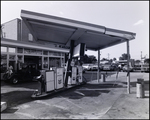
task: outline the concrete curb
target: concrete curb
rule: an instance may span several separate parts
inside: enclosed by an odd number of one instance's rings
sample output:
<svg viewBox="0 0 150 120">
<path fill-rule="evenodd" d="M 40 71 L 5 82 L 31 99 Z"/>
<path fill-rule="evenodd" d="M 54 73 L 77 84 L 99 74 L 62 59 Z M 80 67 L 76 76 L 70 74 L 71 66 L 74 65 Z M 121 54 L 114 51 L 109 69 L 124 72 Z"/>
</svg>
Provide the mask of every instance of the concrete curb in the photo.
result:
<svg viewBox="0 0 150 120">
<path fill-rule="evenodd" d="M 66 88 L 62 88 L 58 90 L 55 90 L 51 92 L 47 93 L 44 95 L 45 94 L 37 96 L 33 94 L 32 94 L 31 98 L 35 99 L 42 98 L 48 96 L 57 95 L 55 94 L 60 93 L 70 89 L 77 88 L 78 87 L 86 84 L 86 82 L 84 82 L 78 85 L 69 86 Z"/>
<path fill-rule="evenodd" d="M 5 102 L 1 102 L 1 112 L 4 111 L 7 107 L 7 103 Z"/>
</svg>

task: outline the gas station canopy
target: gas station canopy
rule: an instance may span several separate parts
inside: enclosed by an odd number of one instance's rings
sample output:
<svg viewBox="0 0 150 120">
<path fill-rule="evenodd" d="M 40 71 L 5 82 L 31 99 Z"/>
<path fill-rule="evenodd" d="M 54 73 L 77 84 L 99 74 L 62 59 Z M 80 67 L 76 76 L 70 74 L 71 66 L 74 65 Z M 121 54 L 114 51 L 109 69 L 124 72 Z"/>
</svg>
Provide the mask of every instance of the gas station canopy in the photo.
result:
<svg viewBox="0 0 150 120">
<path fill-rule="evenodd" d="M 135 33 L 124 31 L 113 29 L 107 28 L 103 26 L 96 25 L 88 23 L 77 21 L 59 17 L 38 13 L 22 10 L 21 13 L 21 17 L 29 29 L 33 36 L 35 40 L 49 41 L 49 42 L 64 46 L 65 46 L 68 48 L 70 48 L 70 41 L 73 40 L 75 41 L 74 46 L 74 47 L 80 43 L 84 43 L 86 44 L 86 48 L 90 50 L 99 50 L 115 45 L 125 42 L 127 41 L 125 40 L 130 40 L 135 39 Z"/>
</svg>

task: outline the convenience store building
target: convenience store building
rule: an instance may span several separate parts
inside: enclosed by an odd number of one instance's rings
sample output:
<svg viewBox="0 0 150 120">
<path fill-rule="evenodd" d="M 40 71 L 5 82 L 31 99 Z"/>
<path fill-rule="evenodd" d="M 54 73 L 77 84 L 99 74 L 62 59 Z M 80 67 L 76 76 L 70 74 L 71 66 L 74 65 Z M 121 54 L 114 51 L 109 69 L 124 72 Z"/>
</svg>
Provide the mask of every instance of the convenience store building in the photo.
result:
<svg viewBox="0 0 150 120">
<path fill-rule="evenodd" d="M 16 71 L 18 69 L 20 68 L 22 63 L 36 63 L 38 68 L 41 69 L 48 69 L 51 67 L 61 67 L 65 61 L 65 53 L 68 53 L 69 50 L 60 46 L 56 44 L 53 44 L 48 41 L 44 40 L 35 40 L 23 20 L 17 18 L 17 19 L 12 20 L 1 25 L 1 72 L 5 71 L 8 67 L 10 63 Z"/>
</svg>

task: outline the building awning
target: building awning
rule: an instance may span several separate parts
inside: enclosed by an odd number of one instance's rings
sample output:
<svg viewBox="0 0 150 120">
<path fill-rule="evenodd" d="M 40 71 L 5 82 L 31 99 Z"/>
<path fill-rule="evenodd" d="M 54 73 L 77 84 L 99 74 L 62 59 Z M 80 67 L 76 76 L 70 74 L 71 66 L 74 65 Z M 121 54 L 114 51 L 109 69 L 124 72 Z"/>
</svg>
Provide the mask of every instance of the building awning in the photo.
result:
<svg viewBox="0 0 150 120">
<path fill-rule="evenodd" d="M 53 51 L 58 52 L 67 53 L 70 51 L 68 49 L 58 48 L 56 48 L 52 46 L 49 47 L 44 45 L 40 45 L 32 43 L 29 44 L 29 42 L 21 41 L 17 41 L 9 39 L 1 38 L 1 45 L 5 46 L 14 47 L 19 47 L 31 49 L 44 50 Z"/>
<path fill-rule="evenodd" d="M 106 26 L 101 26 L 93 24 L 77 21 L 64 18 L 57 17 L 55 16 L 47 15 L 39 13 L 31 12 L 32 11 L 21 10 L 21 17 L 29 29 L 31 33 L 32 33 L 35 40 L 49 41 L 49 42 L 68 47 L 69 49 L 70 45 L 70 41 L 73 40 L 75 40 L 74 46 L 78 45 L 80 43 L 84 43 L 86 44 L 86 48 L 90 50 L 99 50 L 115 45 L 125 42 L 127 40 L 131 40 L 135 39 L 135 33 L 119 30 L 108 28 L 104 27 Z"/>
</svg>

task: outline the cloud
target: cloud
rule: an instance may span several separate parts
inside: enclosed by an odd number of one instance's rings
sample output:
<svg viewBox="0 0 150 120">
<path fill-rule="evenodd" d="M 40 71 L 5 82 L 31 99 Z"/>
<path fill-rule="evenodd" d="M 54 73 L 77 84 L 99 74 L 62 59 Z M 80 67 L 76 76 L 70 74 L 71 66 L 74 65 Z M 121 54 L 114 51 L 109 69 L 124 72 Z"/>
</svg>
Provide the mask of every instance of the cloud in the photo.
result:
<svg viewBox="0 0 150 120">
<path fill-rule="evenodd" d="M 62 15 L 64 15 L 64 13 L 60 11 L 59 13 Z"/>
<path fill-rule="evenodd" d="M 136 26 L 144 23 L 144 21 L 142 20 L 140 20 L 138 21 L 132 25 Z"/>
</svg>

